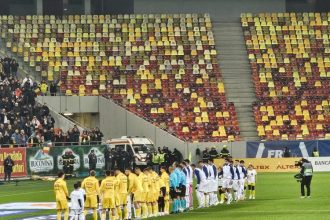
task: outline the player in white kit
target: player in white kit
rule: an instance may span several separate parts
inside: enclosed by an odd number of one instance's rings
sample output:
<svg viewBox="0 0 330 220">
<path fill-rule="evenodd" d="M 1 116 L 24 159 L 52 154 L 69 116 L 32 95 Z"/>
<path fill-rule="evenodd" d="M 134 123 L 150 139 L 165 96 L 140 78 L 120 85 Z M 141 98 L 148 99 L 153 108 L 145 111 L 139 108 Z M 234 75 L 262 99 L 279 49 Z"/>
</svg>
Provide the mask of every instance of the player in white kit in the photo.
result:
<svg viewBox="0 0 330 220">
<path fill-rule="evenodd" d="M 244 160 L 240 160 L 239 162 L 238 169 L 240 177 L 239 184 L 239 189 L 238 193 L 239 191 L 238 198 L 240 200 L 244 200 L 245 198 L 245 183 L 247 172 L 247 171 L 244 165 Z"/>
<path fill-rule="evenodd" d="M 206 164 L 201 161 L 200 160 L 199 165 L 204 173 L 206 178 L 206 182 L 205 199 L 205 207 L 209 207 L 210 203 L 210 198 L 211 186 L 211 182 L 209 170 L 207 162 Z"/>
<path fill-rule="evenodd" d="M 230 204 L 232 200 L 232 195 L 231 190 L 232 192 L 232 187 L 234 176 L 234 172 L 232 164 L 230 163 L 230 159 L 227 158 L 226 157 L 225 162 L 222 168 L 222 172 L 218 175 L 221 175 L 223 180 L 223 187 L 222 187 L 224 191 L 227 198 L 227 204 Z"/>
<path fill-rule="evenodd" d="M 195 179 L 196 177 L 196 195 L 198 202 L 198 208 L 204 208 L 205 206 L 205 196 L 207 189 L 207 183 L 205 174 L 203 170 L 202 169 L 202 163 L 199 163 L 197 168 L 193 163 L 191 166 L 193 168 Z"/>
<path fill-rule="evenodd" d="M 238 161 L 235 161 L 235 165 L 233 166 L 234 172 L 233 185 L 232 190 L 233 188 L 234 197 L 234 201 L 238 201 L 238 198 L 240 186 L 239 187 L 240 181 L 240 174 L 238 169 L 239 163 L 238 165 Z"/>
<path fill-rule="evenodd" d="M 209 159 L 208 163 L 209 175 L 210 175 L 209 177 L 210 197 L 210 205 L 218 205 L 219 203 L 217 194 L 218 188 L 218 173 L 217 168 L 214 164 L 214 160 L 213 159 Z"/>
<path fill-rule="evenodd" d="M 183 161 L 187 164 L 186 165 L 189 175 L 188 174 L 189 184 L 189 188 L 187 188 L 187 192 L 189 192 L 189 205 L 187 202 L 187 206 L 191 211 L 193 208 L 193 179 L 194 173 L 193 175 L 193 170 L 190 164 L 190 160 L 188 159 L 187 159 Z"/>
<path fill-rule="evenodd" d="M 70 195 L 71 203 L 70 208 L 70 212 L 69 217 L 70 215 L 70 220 L 83 220 L 84 218 L 83 209 L 84 211 L 84 194 L 80 191 L 78 182 L 77 184 L 76 182 L 74 185 L 74 190 Z"/>
</svg>

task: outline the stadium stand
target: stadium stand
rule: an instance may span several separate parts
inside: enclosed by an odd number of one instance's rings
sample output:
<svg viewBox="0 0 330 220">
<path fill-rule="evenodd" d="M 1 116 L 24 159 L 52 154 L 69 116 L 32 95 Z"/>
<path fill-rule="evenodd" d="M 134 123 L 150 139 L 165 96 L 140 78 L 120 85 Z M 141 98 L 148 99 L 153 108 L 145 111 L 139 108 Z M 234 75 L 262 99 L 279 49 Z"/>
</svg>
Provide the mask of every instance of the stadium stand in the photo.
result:
<svg viewBox="0 0 330 220">
<path fill-rule="evenodd" d="M 253 109 L 259 137 L 262 139 L 275 140 L 316 139 L 330 137 L 329 92 L 330 62 L 329 55 L 330 51 L 329 44 L 329 14 L 325 13 L 263 13 L 255 15 L 247 13 L 240 15 L 249 58 L 251 66 L 256 95 L 259 101 L 253 104 Z"/>
<path fill-rule="evenodd" d="M 216 55 L 211 21 L 209 15 L 186 14 L 160 15 L 146 14 L 142 15 L 72 15 L 59 17 L 51 16 L 1 16 L 1 36 L 7 48 L 20 57 L 40 74 L 44 80 L 51 82 L 60 79 L 60 91 L 68 96 L 75 95 L 83 96 L 100 95 L 110 98 L 125 108 L 173 134 L 182 140 L 207 142 L 212 141 L 230 141 L 239 140 L 239 129 L 234 104 L 226 102 L 224 86 Z"/>
</svg>

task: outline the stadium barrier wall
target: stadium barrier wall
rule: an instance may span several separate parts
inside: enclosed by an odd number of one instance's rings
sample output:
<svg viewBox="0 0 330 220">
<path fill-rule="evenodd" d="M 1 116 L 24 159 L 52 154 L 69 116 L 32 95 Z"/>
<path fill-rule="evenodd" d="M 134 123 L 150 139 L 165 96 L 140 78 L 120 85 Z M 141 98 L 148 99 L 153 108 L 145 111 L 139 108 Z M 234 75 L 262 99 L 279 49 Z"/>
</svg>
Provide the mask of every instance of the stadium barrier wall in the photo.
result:
<svg viewBox="0 0 330 220">
<path fill-rule="evenodd" d="M 289 149 L 292 157 L 310 157 L 314 148 L 316 148 L 319 152 L 320 156 L 325 157 L 330 155 L 330 140 L 318 140 L 314 141 L 306 140 L 300 140 L 296 141 L 268 141 L 262 142 L 258 141 L 252 142 L 248 141 L 246 144 L 246 158 L 278 158 L 283 157 L 284 149 L 286 147 Z"/>
<path fill-rule="evenodd" d="M 27 171 L 26 152 L 26 148 L 0 148 L 0 178 L 3 178 L 4 176 L 4 161 L 7 157 L 9 154 L 11 157 L 11 158 L 14 162 L 12 177 L 26 177 L 27 175 Z"/>
<path fill-rule="evenodd" d="M 105 164 L 104 155 L 103 153 L 106 145 L 96 145 L 92 146 L 72 146 L 50 147 L 44 147 L 26 148 L 26 157 L 27 175 L 56 175 L 59 170 L 63 170 L 63 163 L 62 156 L 65 152 L 70 151 L 75 156 L 74 171 L 77 175 L 87 175 L 89 168 L 88 156 L 92 149 L 97 157 L 96 171 L 99 173 L 104 169 Z"/>
<path fill-rule="evenodd" d="M 246 167 L 251 164 L 253 165 L 257 172 L 263 172 L 267 173 L 272 172 L 280 173 L 285 172 L 299 172 L 300 168 L 295 166 L 295 161 L 297 161 L 297 158 L 239 158 L 236 160 L 244 160 L 245 162 Z M 224 161 L 224 159 L 215 159 L 215 164 L 219 167 L 223 165 Z"/>
</svg>

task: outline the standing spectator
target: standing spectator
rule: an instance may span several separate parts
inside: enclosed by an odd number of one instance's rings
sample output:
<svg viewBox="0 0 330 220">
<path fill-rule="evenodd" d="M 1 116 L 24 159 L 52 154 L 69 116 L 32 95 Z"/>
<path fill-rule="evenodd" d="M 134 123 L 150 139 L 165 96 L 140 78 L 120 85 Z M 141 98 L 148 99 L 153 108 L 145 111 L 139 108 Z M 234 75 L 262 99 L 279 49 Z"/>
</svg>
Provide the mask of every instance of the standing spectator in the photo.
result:
<svg viewBox="0 0 330 220">
<path fill-rule="evenodd" d="M 16 131 L 12 134 L 11 138 L 15 146 L 17 146 L 20 142 L 20 137 L 19 130 L 17 129 L 14 130 Z"/>
<path fill-rule="evenodd" d="M 19 64 L 15 61 L 17 60 L 13 59 L 10 64 L 11 72 L 11 74 L 15 77 L 17 77 L 17 75 Z"/>
<path fill-rule="evenodd" d="M 65 138 L 63 134 L 63 131 L 61 130 L 59 130 L 57 134 L 56 133 L 54 138 L 55 146 L 63 146 L 64 142 L 64 138 Z"/>
<path fill-rule="evenodd" d="M 87 131 L 85 129 L 80 137 L 80 144 L 83 145 L 89 145 L 90 138 Z"/>
<path fill-rule="evenodd" d="M 22 146 L 26 147 L 26 146 L 28 142 L 28 136 L 26 135 L 24 130 L 21 130 L 20 132 L 19 141 L 19 145 Z"/>
<path fill-rule="evenodd" d="M 48 86 L 45 80 L 41 80 L 43 81 L 39 84 L 39 88 L 42 96 L 43 96 L 47 95 L 48 87 Z"/>
<path fill-rule="evenodd" d="M 28 74 L 27 74 L 25 78 L 23 79 L 21 87 L 22 86 L 24 88 L 31 88 L 33 85 L 33 81 Z"/>
<path fill-rule="evenodd" d="M 97 126 L 94 130 L 95 135 L 97 143 L 97 144 L 101 144 L 103 136 L 103 134 L 99 129 Z"/>
<path fill-rule="evenodd" d="M 54 81 L 50 84 L 50 90 L 49 88 L 50 92 L 51 97 L 52 96 L 56 96 L 57 90 L 57 86 Z"/>
<path fill-rule="evenodd" d="M 73 145 L 78 145 L 80 137 L 80 132 L 77 126 L 75 124 L 72 130 L 72 139 Z"/>
<path fill-rule="evenodd" d="M 33 115 L 33 118 L 31 122 L 35 129 L 37 130 L 39 127 L 41 123 L 40 122 L 35 115 L 34 117 Z"/>
<path fill-rule="evenodd" d="M 11 158 L 11 157 L 9 154 L 6 159 L 4 161 L 4 181 L 8 180 L 9 183 L 11 179 L 11 174 L 13 170 L 14 162 Z"/>
<path fill-rule="evenodd" d="M 96 153 L 95 155 L 94 150 L 91 150 L 90 154 L 88 155 L 89 163 L 89 171 L 94 170 L 94 171 L 96 170 L 97 158 Z"/>
<path fill-rule="evenodd" d="M 10 68 L 11 69 L 10 65 L 10 61 L 9 60 L 5 60 L 3 64 L 3 68 L 5 76 L 9 77 L 8 76 L 10 75 L 10 70 L 11 72 Z"/>
</svg>

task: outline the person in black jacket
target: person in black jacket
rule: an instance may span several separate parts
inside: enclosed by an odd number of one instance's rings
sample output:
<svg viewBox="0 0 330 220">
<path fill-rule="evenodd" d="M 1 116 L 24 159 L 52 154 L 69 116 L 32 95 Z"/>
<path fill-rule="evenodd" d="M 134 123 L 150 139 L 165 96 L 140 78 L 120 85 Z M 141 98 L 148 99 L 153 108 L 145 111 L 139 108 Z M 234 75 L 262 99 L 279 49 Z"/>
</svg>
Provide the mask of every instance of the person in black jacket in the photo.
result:
<svg viewBox="0 0 330 220">
<path fill-rule="evenodd" d="M 96 170 L 97 158 L 96 153 L 95 155 L 94 150 L 91 150 L 90 154 L 88 155 L 89 163 L 89 171 L 94 170 L 94 171 Z"/>
<path fill-rule="evenodd" d="M 212 147 L 210 151 L 209 152 L 210 159 L 216 159 L 219 155 L 215 147 Z"/>
<path fill-rule="evenodd" d="M 210 158 L 209 148 L 205 148 L 205 150 L 203 150 L 202 155 L 202 161 L 205 163 L 207 163 Z"/>
<path fill-rule="evenodd" d="M 113 152 L 114 152 L 114 149 L 112 149 L 108 146 L 109 147 L 106 147 L 104 151 L 105 165 L 105 170 L 114 170 L 115 160 L 114 156 L 115 156 Z"/>
<path fill-rule="evenodd" d="M 57 84 L 56 86 L 55 82 L 52 82 L 50 86 L 50 92 L 51 96 L 56 96 L 57 90 Z"/>
<path fill-rule="evenodd" d="M 14 162 L 11 158 L 11 157 L 9 154 L 6 159 L 4 161 L 4 181 L 8 180 L 8 183 L 11 179 L 11 174 L 13 170 Z"/>
</svg>

